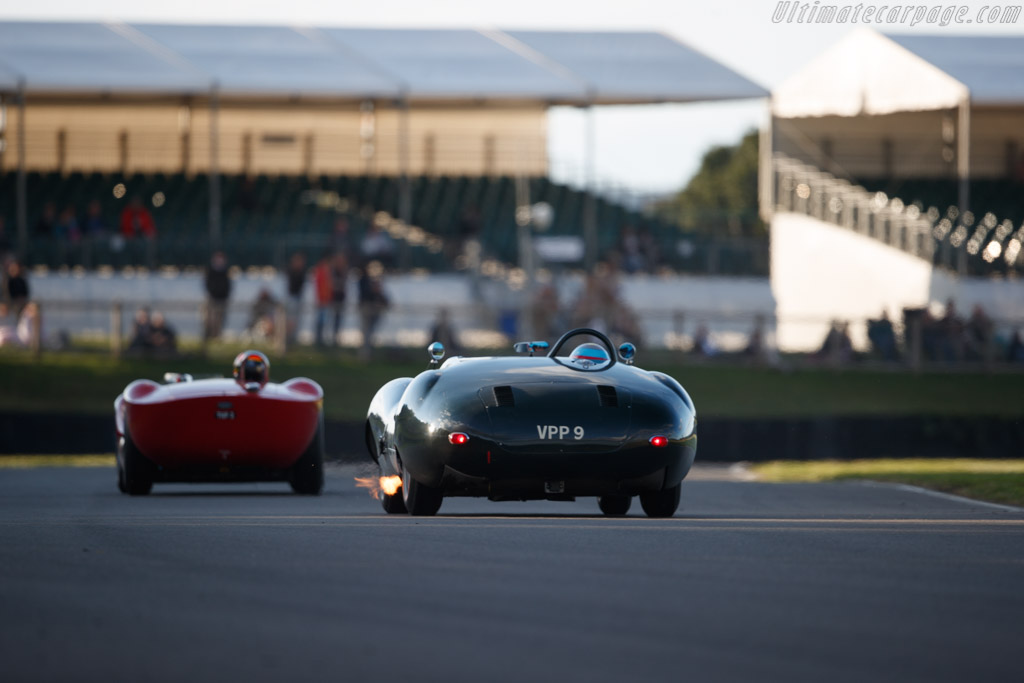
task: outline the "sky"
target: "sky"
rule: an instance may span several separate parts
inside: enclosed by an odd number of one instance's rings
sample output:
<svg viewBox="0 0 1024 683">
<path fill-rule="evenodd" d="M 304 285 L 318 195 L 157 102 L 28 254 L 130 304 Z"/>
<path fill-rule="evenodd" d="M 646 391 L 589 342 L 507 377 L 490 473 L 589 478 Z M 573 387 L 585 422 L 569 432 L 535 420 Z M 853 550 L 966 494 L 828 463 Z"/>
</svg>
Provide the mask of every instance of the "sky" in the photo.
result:
<svg viewBox="0 0 1024 683">
<path fill-rule="evenodd" d="M 630 0 L 621 3 L 604 0 L 391 0 L 175 0 L 171 2 L 108 0 L 34 0 L 30 2 L 0 0 L 0 19 L 122 21 L 418 28 L 432 27 L 573 30 L 658 30 L 704 53 L 770 90 L 855 28 L 851 24 L 774 21 L 792 7 L 777 0 Z M 594 116 L 596 177 L 601 186 L 636 193 L 666 193 L 680 189 L 698 168 L 702 154 L 712 145 L 736 143 L 745 131 L 760 127 L 767 119 L 767 101 L 596 108 Z M 583 178 L 585 129 L 582 111 L 556 107 L 549 114 L 549 158 L 553 178 L 573 182 Z M 928 24 L 927 18 L 915 26 L 898 21 L 870 24 L 886 33 L 964 34 L 1024 34 L 1024 12 L 1015 24 L 980 25 L 973 23 Z M 995 4 L 989 0 L 969 0 L 958 5 L 966 8 L 965 19 L 976 16 L 981 7 Z M 882 4 L 825 0 L 830 5 L 881 8 Z M 953 5 L 933 3 L 921 7 L 947 9 Z M 810 8 L 824 3 L 810 0 Z"/>
</svg>

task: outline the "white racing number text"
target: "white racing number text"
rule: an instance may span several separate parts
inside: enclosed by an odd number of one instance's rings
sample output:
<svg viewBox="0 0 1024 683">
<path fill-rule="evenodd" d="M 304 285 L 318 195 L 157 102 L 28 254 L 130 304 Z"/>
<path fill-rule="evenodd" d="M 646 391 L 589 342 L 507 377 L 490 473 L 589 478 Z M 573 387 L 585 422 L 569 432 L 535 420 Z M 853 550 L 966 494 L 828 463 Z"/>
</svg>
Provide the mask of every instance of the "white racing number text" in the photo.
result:
<svg viewBox="0 0 1024 683">
<path fill-rule="evenodd" d="M 575 440 L 581 440 L 584 435 L 584 429 L 581 425 L 572 427 L 561 425 L 537 425 L 538 434 L 540 439 L 548 439 L 553 440 L 555 439 L 564 440 L 568 438 L 570 433 Z"/>
</svg>

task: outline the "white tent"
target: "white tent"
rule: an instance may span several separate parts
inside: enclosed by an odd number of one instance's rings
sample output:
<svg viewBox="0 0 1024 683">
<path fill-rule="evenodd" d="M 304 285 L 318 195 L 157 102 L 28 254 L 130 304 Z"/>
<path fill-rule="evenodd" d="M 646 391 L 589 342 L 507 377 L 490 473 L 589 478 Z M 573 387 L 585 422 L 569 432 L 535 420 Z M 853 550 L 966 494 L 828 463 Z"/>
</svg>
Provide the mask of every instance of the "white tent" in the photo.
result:
<svg viewBox="0 0 1024 683">
<path fill-rule="evenodd" d="M 961 36 L 887 35 L 862 27 L 849 34 L 772 92 L 773 135 L 772 150 L 785 152 L 841 176 L 959 178 L 961 208 L 969 207 L 969 178 L 999 178 L 1015 174 L 1024 145 L 1024 36 Z"/>
<path fill-rule="evenodd" d="M 832 116 L 848 117 L 951 108 L 959 106 L 969 94 L 968 86 L 902 45 L 896 40 L 871 29 L 861 28 L 851 33 L 773 91 L 772 96 L 773 115 L 780 118 L 794 118 Z"/>
</svg>

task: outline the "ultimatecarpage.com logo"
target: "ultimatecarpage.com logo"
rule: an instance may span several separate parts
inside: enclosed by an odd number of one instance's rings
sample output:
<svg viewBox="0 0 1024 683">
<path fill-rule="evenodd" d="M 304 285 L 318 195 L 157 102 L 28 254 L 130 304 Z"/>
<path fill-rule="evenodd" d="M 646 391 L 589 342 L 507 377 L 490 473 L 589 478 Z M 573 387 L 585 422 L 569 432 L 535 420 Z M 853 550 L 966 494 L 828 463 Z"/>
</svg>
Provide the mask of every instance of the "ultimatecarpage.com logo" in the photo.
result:
<svg viewBox="0 0 1024 683">
<path fill-rule="evenodd" d="M 896 24 L 912 26 L 923 24 L 944 27 L 954 24 L 1010 24 L 1019 22 L 1022 7 L 1018 5 L 999 6 L 995 5 L 985 5 L 974 11 L 966 5 L 923 5 L 823 4 L 818 0 L 811 2 L 801 2 L 779 0 L 772 15 L 772 23 L 855 24 Z"/>
</svg>

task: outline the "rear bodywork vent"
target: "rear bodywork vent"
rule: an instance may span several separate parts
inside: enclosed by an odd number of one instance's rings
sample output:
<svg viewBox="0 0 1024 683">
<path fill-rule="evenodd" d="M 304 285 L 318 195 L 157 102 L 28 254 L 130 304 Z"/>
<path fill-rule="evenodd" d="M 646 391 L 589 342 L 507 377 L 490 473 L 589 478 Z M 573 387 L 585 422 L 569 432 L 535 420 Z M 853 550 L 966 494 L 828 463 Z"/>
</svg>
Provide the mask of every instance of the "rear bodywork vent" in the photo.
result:
<svg viewBox="0 0 1024 683">
<path fill-rule="evenodd" d="M 603 407 L 617 408 L 619 405 L 617 392 L 615 386 L 599 385 L 597 387 L 600 405 Z"/>
<path fill-rule="evenodd" d="M 496 407 L 515 407 L 515 399 L 511 386 L 494 386 L 493 391 Z"/>
</svg>

